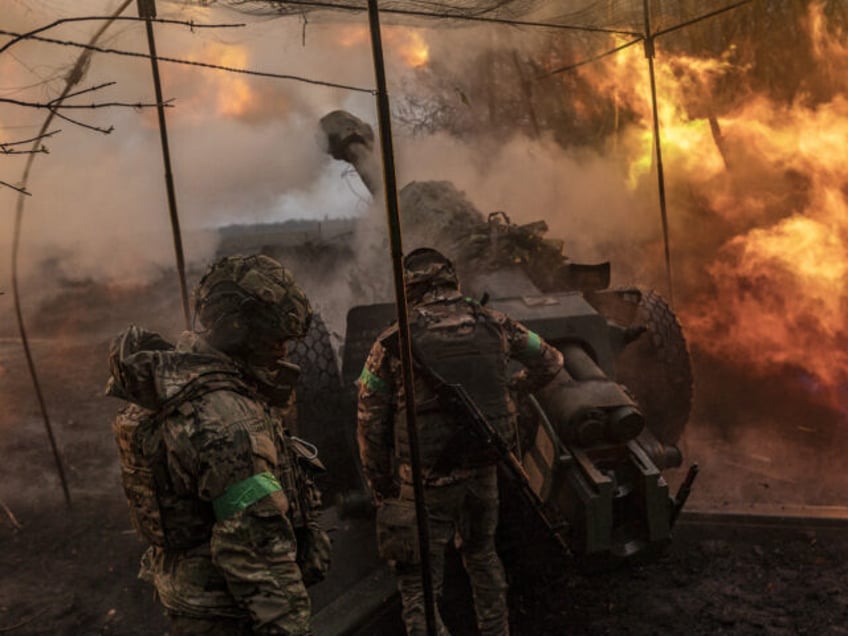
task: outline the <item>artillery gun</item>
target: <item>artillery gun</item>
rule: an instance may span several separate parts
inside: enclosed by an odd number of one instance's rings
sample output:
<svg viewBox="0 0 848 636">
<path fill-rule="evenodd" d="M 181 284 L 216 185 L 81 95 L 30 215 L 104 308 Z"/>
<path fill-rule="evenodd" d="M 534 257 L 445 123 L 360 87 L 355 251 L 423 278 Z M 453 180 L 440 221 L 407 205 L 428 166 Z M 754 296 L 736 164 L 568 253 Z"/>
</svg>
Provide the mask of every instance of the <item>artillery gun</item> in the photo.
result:
<svg viewBox="0 0 848 636">
<path fill-rule="evenodd" d="M 544 504 L 544 516 L 564 528 L 573 557 L 592 568 L 653 554 L 670 542 L 673 525 L 695 473 L 692 469 L 677 495 L 672 497 L 662 471 L 682 465 L 682 455 L 677 446 L 692 407 L 692 373 L 686 342 L 674 312 L 657 293 L 637 287 L 610 288 L 610 263 L 585 265 L 571 262 L 563 253 L 563 242 L 547 238 L 544 220 L 517 226 L 503 210 L 484 215 L 450 182 L 409 182 L 399 193 L 405 251 L 429 245 L 453 258 L 465 293 L 515 318 L 563 352 L 566 364 L 552 383 L 534 395 L 519 395 L 518 453 L 532 488 Z M 327 463 L 337 470 L 352 462 L 358 471 L 355 447 L 355 384 L 375 337 L 397 317 L 394 302 L 351 307 L 347 315 L 341 370 L 342 423 L 334 421 L 336 438 L 340 426 L 350 450 L 350 457 L 327 457 Z M 374 197 L 380 196 L 381 175 L 371 127 L 346 111 L 334 111 L 320 120 L 331 156 L 352 164 Z M 499 550 L 521 561 L 521 544 L 527 544 L 527 513 L 508 495 L 503 497 Z M 318 627 L 328 615 L 361 607 L 366 595 L 350 589 L 353 599 L 335 601 L 318 616 Z M 336 492 L 341 503 L 332 513 L 343 516 L 366 497 Z M 388 595 L 385 579 L 372 576 L 366 587 L 372 596 Z"/>
<path fill-rule="evenodd" d="M 628 557 L 669 540 L 675 502 L 660 471 L 683 463 L 677 445 L 692 406 L 692 379 L 690 361 L 680 325 L 669 306 L 655 292 L 633 287 L 610 289 L 610 263 L 588 265 L 573 263 L 563 253 L 563 241 L 546 238 L 547 226 L 544 220 L 517 226 L 503 210 L 484 216 L 449 182 L 411 182 L 398 193 L 406 250 L 426 245 L 438 248 L 454 260 L 465 292 L 516 318 L 562 351 L 566 364 L 559 377 L 536 396 L 521 396 L 520 440 L 524 463 L 544 501 L 571 526 L 575 553 L 588 556 Z M 321 120 L 331 156 L 351 163 L 375 197 L 380 180 L 371 127 L 346 111 L 334 111 Z M 358 374 L 374 337 L 395 317 L 393 304 L 354 307 L 348 314 L 342 370 L 343 381 L 349 386 Z"/>
</svg>

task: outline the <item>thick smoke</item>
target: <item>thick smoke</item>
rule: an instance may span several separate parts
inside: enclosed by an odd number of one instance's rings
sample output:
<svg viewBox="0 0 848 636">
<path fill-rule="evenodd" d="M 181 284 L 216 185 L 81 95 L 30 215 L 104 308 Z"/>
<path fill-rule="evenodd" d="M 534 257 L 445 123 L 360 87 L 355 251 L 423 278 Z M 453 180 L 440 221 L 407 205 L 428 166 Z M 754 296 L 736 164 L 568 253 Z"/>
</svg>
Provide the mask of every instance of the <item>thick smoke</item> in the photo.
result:
<svg viewBox="0 0 848 636">
<path fill-rule="evenodd" d="M 829 103 L 781 105 L 748 94 L 720 113 L 699 112 L 697 95 L 711 95 L 717 81 L 735 71 L 727 59 L 713 60 L 706 70 L 693 59 L 678 61 L 660 81 L 662 102 L 681 107 L 664 125 L 663 140 L 676 307 L 705 374 L 696 380 L 698 426 L 692 435 L 690 450 L 716 467 L 745 464 L 767 476 L 794 457 L 809 467 L 807 451 L 829 433 L 820 431 L 814 445 L 807 430 L 785 439 L 786 448 L 769 447 L 768 462 L 754 458 L 756 446 L 783 425 L 756 410 L 775 402 L 770 391 L 727 392 L 728 377 L 749 388 L 752 369 L 780 388 L 805 370 L 795 365 L 756 365 L 746 360 L 759 351 L 735 348 L 726 334 L 759 330 L 763 324 L 746 322 L 746 303 L 728 304 L 735 292 L 744 301 L 770 280 L 739 275 L 740 265 L 764 266 L 766 262 L 748 257 L 743 244 L 751 234 L 768 232 L 798 215 L 836 227 L 838 220 L 820 213 L 822 185 L 835 197 L 844 197 L 844 180 L 815 177 L 821 153 L 839 154 L 846 138 L 814 134 L 839 129 L 847 114 L 842 97 Z M 226 224 L 351 217 L 361 220 L 354 242 L 357 261 L 326 275 L 301 264 L 305 285 L 335 332 L 341 334 L 349 306 L 391 298 L 384 206 L 371 198 L 346 166 L 329 158 L 317 130 L 320 117 L 337 108 L 349 110 L 376 128 L 374 100 L 370 94 L 289 81 L 232 74 L 162 62 L 164 96 L 176 100 L 167 113 L 176 190 L 190 269 L 195 273 L 217 253 L 217 228 Z M 575 262 L 613 261 L 613 283 L 637 283 L 666 292 L 662 231 L 644 82 L 644 55 L 634 48 L 625 56 L 580 71 L 580 81 L 596 87 L 596 96 L 615 95 L 616 108 L 632 113 L 603 144 L 569 144 L 544 133 L 534 136 L 494 129 L 461 136 L 454 131 L 416 134 L 395 122 L 398 181 L 449 180 L 483 213 L 503 209 L 517 224 L 544 219 L 550 227 L 549 236 L 565 239 L 565 253 Z M 115 128 L 109 136 L 57 120 L 63 131 L 47 142 L 51 154 L 36 158 L 26 208 L 21 258 L 27 294 L 49 283 L 43 272 L 67 282 L 91 280 L 119 286 L 153 281 L 174 264 L 155 111 L 116 108 L 69 113 L 90 125 Z M 249 22 L 248 28 L 208 30 L 156 25 L 160 55 L 297 75 L 368 88 L 374 83 L 364 15 L 347 18 L 341 14 L 304 23 L 295 18 L 260 21 L 238 13 L 159 2 L 160 16 L 209 22 Z M 471 76 L 479 51 L 510 47 L 527 56 L 549 41 L 526 31 L 485 28 L 425 29 L 418 33 L 429 48 L 430 61 L 450 77 Z M 6 96 L 41 100 L 57 94 L 78 50 L 26 41 L 0 57 Z M 117 84 L 85 97 L 84 101 L 152 101 L 150 66 L 145 59 L 95 54 L 82 87 L 115 80 Z M 386 27 L 390 88 L 395 106 L 419 76 L 405 49 L 418 44 L 403 27 Z M 4 13 L 6 29 L 28 30 L 72 11 L 67 3 L 15 0 Z M 5 105 L 0 112 L 3 139 L 27 137 L 43 120 L 44 112 Z M 108 47 L 146 52 L 142 25 L 123 23 L 110 31 Z M 456 85 L 453 89 L 456 117 L 468 118 L 490 106 Z M 48 32 L 55 37 L 85 41 L 94 27 L 82 22 Z M 73 4 L 73 15 L 109 13 L 117 3 L 89 0 Z M 832 76 L 845 64 L 844 48 L 821 45 Z M 3 156 L 0 179 L 14 183 L 24 161 Z M 0 187 L 0 201 L 6 210 L 14 209 L 15 193 Z M 0 259 L 0 287 L 8 288 L 8 259 Z M 789 139 L 798 151 L 787 154 L 779 142 Z M 0 242 L 6 255 L 10 233 L 3 229 Z M 822 378 L 806 374 L 811 392 Z M 794 299 L 804 290 L 788 285 Z M 727 454 L 733 444 L 741 457 Z M 11 214 L 1 224 L 11 229 Z"/>
<path fill-rule="evenodd" d="M 164 98 L 174 100 L 166 113 L 178 208 L 185 235 L 186 257 L 190 263 L 202 263 L 213 257 L 216 243 L 209 231 L 224 224 L 350 215 L 355 212 L 347 198 L 350 190 L 322 149 L 316 122 L 328 110 L 340 105 L 359 110 L 372 107 L 371 96 L 333 88 L 207 70 L 160 62 Z M 156 109 L 111 108 L 67 113 L 87 125 L 115 129 L 108 136 L 55 118 L 53 128 L 62 131 L 45 142 L 51 153 L 36 158 L 27 189 L 34 195 L 27 199 L 20 262 L 23 273 L 38 273 L 45 257 L 57 260 L 61 275 L 73 280 L 140 281 L 174 264 Z M 303 76 L 368 88 L 372 82 L 367 49 L 336 46 L 336 28 L 319 24 L 308 28 L 304 47 L 300 23 L 289 20 L 254 24 L 242 29 L 191 30 L 181 26 L 156 25 L 159 55 Z M 36 101 L 57 95 L 64 85 L 62 77 L 76 60 L 78 49 L 35 42 L 21 42 L 1 57 L 6 95 Z M 115 81 L 113 85 L 73 100 L 79 103 L 115 101 L 132 103 L 153 101 L 151 70 L 148 60 L 95 53 L 79 89 Z M 0 113 L 4 141 L 28 138 L 43 121 L 47 111 L 6 105 Z M 72 12 L 46 3 L 15 3 L 3 16 L 12 20 L 11 29 L 26 31 Z M 244 16 L 224 11 L 203 11 L 160 2 L 158 17 L 221 23 L 240 23 Z M 112 27 L 102 44 L 118 49 L 147 52 L 142 24 L 122 22 Z M 60 39 L 87 40 L 96 22 L 54 28 L 45 34 Z M 73 15 L 106 15 L 117 4 L 91 0 L 74 4 Z M 17 183 L 24 159 L 3 157 L 2 180 Z M 5 188 L 0 194 L 10 207 L 16 194 Z M 8 280 L 8 259 L 2 259 L 0 277 Z M 3 231 L 3 246 L 7 247 L 11 232 Z M 48 82 L 40 81 L 48 68 Z"/>
</svg>

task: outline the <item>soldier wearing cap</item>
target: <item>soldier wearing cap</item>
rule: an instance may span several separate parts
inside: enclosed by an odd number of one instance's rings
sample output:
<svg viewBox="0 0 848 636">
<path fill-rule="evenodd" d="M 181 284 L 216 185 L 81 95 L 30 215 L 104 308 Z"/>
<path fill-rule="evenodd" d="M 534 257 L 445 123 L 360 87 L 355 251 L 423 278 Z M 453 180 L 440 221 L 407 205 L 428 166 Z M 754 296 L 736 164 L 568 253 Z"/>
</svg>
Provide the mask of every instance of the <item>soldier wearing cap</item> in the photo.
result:
<svg viewBox="0 0 848 636">
<path fill-rule="evenodd" d="M 562 354 L 519 323 L 462 295 L 452 262 L 436 250 L 423 248 L 410 253 L 404 261 L 412 347 L 416 364 L 426 366 L 447 382 L 461 384 L 502 437 L 513 440 L 516 411 L 509 389 L 533 390 L 549 382 L 562 367 Z M 460 553 L 471 583 L 478 627 L 483 636 L 502 636 L 509 633 L 505 574 L 494 543 L 498 517 L 497 461 L 490 450 L 468 442 L 467 431 L 460 431 L 455 418 L 443 412 L 426 373 L 415 372 L 415 408 L 430 540 L 430 562 L 436 600 L 441 596 L 445 551 L 448 542 L 458 536 Z M 392 326 L 380 335 L 372 347 L 358 383 L 358 441 L 362 465 L 378 507 L 378 547 L 381 555 L 393 564 L 403 604 L 403 616 L 409 636 L 426 635 L 420 560 L 418 553 L 409 447 L 397 327 Z M 515 377 L 508 377 L 507 363 L 510 358 L 525 366 Z M 436 611 L 439 636 L 448 633 Z"/>
<path fill-rule="evenodd" d="M 212 265 L 194 291 L 196 329 L 182 334 L 175 347 L 154 333 L 131 327 L 114 339 L 110 353 L 111 377 L 107 393 L 130 402 L 113 424 L 121 459 L 122 479 L 134 526 L 150 547 L 143 556 L 140 577 L 152 583 L 170 621 L 170 635 L 310 634 L 310 600 L 305 586 L 322 578 L 329 564 L 329 539 L 315 520 L 320 497 L 312 479 L 320 465 L 310 464 L 301 439 L 289 435 L 294 415 L 294 386 L 299 368 L 282 360 L 289 340 L 304 336 L 311 318 L 310 304 L 288 271 L 270 256 L 226 257 Z"/>
</svg>

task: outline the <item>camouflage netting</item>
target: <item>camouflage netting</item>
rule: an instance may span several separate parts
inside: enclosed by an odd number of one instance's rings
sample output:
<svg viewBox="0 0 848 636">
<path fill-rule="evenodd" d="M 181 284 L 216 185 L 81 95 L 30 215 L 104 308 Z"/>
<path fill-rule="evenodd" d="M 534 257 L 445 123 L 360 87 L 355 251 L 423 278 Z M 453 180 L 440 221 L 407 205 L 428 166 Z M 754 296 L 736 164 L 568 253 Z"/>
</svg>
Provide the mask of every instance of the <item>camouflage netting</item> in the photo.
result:
<svg viewBox="0 0 848 636">
<path fill-rule="evenodd" d="M 542 69 L 549 74 L 557 74 L 604 57 L 632 45 L 641 46 L 649 23 L 651 35 L 657 36 L 660 47 L 676 48 L 688 54 L 714 56 L 723 54 L 729 47 L 746 43 L 750 56 L 738 62 L 755 67 L 759 88 L 766 88 L 776 97 L 788 77 L 805 77 L 816 60 L 806 53 L 798 54 L 798 46 L 787 47 L 785 43 L 805 41 L 802 25 L 810 0 L 788 2 L 781 0 L 648 0 L 560 0 L 549 2 L 538 0 L 492 0 L 481 2 L 470 0 L 379 0 L 381 21 L 386 24 L 402 24 L 417 28 L 476 27 L 489 23 L 512 33 L 556 39 L 561 49 L 554 68 L 545 64 Z M 366 0 L 199 0 L 205 4 L 221 4 L 247 14 L 262 16 L 286 15 L 299 16 L 310 21 L 354 19 L 365 21 Z M 848 4 L 841 0 L 820 0 L 821 10 L 835 28 L 848 24 Z"/>
<path fill-rule="evenodd" d="M 491 0 L 484 2 L 473 0 L 458 1 L 420 0 L 381 0 L 378 5 L 385 21 L 423 24 L 426 20 L 440 20 L 440 27 L 448 24 L 456 26 L 483 21 L 514 21 L 560 29 L 611 32 L 639 36 L 645 32 L 645 3 L 641 0 L 592 0 L 551 2 L 542 0 Z M 673 29 L 710 14 L 748 3 L 737 0 L 650 0 L 650 23 L 654 32 Z M 278 14 L 300 15 L 320 11 L 364 11 L 368 6 L 364 0 L 219 0 L 223 4 L 257 15 Z"/>
</svg>

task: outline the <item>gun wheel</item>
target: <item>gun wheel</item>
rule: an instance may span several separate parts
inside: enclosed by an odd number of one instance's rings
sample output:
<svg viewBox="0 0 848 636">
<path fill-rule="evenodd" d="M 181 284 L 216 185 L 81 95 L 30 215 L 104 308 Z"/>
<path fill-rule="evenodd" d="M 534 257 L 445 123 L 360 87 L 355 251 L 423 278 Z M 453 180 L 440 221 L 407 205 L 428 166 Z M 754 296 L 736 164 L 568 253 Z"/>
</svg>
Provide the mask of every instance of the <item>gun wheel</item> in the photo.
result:
<svg viewBox="0 0 848 636">
<path fill-rule="evenodd" d="M 675 445 L 679 441 L 691 412 L 693 396 L 693 380 L 690 356 L 680 323 L 670 306 L 656 291 L 631 288 L 623 288 L 586 296 L 606 318 L 625 326 L 644 326 L 647 331 L 626 347 L 616 361 L 616 380 L 627 387 L 638 403 L 646 418 L 646 427 L 664 444 Z"/>
<path fill-rule="evenodd" d="M 332 346 L 329 332 L 321 316 L 316 312 L 313 316 L 308 333 L 302 338 L 295 341 L 288 354 L 288 360 L 300 366 L 301 372 L 297 388 L 298 404 L 309 404 L 314 401 L 326 399 L 328 392 L 336 392 L 341 385 L 340 374 L 335 353 Z"/>
</svg>

